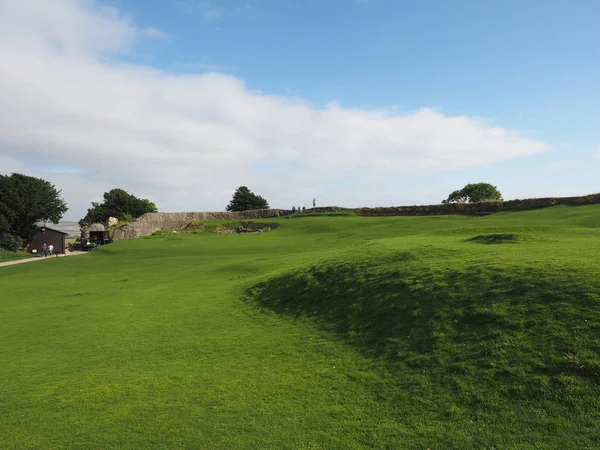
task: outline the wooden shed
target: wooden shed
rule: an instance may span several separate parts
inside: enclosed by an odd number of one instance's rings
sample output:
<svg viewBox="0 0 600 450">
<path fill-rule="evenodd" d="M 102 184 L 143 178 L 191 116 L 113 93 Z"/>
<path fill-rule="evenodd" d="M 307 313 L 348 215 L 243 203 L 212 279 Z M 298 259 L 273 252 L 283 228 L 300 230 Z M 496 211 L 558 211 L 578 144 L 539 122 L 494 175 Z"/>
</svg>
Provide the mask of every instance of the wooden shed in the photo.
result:
<svg viewBox="0 0 600 450">
<path fill-rule="evenodd" d="M 54 254 L 64 254 L 66 250 L 65 240 L 68 234 L 61 231 L 42 226 L 35 229 L 32 241 L 29 247 L 29 251 L 33 253 L 41 254 L 44 242 L 48 246 L 52 244 L 54 247 Z"/>
</svg>

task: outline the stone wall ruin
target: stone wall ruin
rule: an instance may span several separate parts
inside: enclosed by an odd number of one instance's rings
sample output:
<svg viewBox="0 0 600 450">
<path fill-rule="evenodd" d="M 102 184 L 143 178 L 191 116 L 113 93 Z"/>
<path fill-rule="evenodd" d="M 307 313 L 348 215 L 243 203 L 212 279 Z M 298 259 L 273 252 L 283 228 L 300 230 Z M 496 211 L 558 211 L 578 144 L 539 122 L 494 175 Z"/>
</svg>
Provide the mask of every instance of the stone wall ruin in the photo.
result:
<svg viewBox="0 0 600 450">
<path fill-rule="evenodd" d="M 292 214 L 291 210 L 271 209 L 264 209 L 262 210 L 252 210 L 240 212 L 196 212 L 174 213 L 148 213 L 143 215 L 133 222 L 129 223 L 114 231 L 112 238 L 113 242 L 119 241 L 125 239 L 134 239 L 143 236 L 147 236 L 162 230 L 179 230 L 184 228 L 193 221 L 218 220 L 237 220 L 254 219 L 271 218 L 283 216 Z"/>
</svg>

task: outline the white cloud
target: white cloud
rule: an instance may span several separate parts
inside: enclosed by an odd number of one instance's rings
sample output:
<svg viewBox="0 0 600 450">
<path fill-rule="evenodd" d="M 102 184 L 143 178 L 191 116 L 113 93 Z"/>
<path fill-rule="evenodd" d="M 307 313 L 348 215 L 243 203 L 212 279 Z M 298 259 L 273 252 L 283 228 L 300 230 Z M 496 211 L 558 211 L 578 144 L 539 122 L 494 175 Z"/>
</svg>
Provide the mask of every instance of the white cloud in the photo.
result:
<svg viewBox="0 0 600 450">
<path fill-rule="evenodd" d="M 327 203 L 357 203 L 378 192 L 360 186 L 360 175 L 429 173 L 477 166 L 546 151 L 546 144 L 467 116 L 449 117 L 429 108 L 403 114 L 393 110 L 371 111 L 344 108 L 335 102 L 320 110 L 301 100 L 262 94 L 247 87 L 240 79 L 222 74 L 172 74 L 150 67 L 105 61 L 104 54 L 128 52 L 142 37 L 162 37 L 162 32 L 137 28 L 133 20 L 114 8 L 101 7 L 90 0 L 21 0 L 17 2 L 0 1 L 0 172 L 48 173 L 47 167 L 60 168 L 66 199 L 80 217 L 86 204 L 100 197 L 104 189 L 122 187 L 155 200 L 162 210 L 192 210 L 223 209 L 235 187 L 246 183 L 270 199 L 273 206 L 286 206 L 301 193 L 309 199 L 325 191 L 339 193 Z M 272 173 L 266 178 L 255 165 L 268 164 Z M 99 189 L 93 198 L 89 186 Z"/>
<path fill-rule="evenodd" d="M 89 55 L 96 55 L 102 52 L 123 52 L 130 49 L 136 38 L 144 34 L 132 20 L 113 7 L 97 6 L 90 0 L 49 0 L 42 2 L 35 0 L 3 1 L 0 4 L 0 44 L 5 51 L 27 50 L 31 52 L 60 51 L 71 52 L 84 52 Z"/>
</svg>

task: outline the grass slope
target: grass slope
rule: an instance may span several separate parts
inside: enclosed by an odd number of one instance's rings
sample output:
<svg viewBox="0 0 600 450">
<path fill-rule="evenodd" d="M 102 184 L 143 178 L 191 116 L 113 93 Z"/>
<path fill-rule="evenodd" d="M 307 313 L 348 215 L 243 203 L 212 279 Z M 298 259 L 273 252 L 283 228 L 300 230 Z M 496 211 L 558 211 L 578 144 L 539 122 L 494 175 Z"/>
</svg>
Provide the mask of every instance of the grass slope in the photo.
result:
<svg viewBox="0 0 600 450">
<path fill-rule="evenodd" d="M 599 448 L 600 438 L 596 425 L 600 417 L 600 260 L 600 206 L 584 206 L 499 214 L 483 218 L 453 217 L 299 217 L 279 220 L 278 230 L 256 235 L 165 235 L 114 244 L 89 255 L 0 269 L 1 300 L 0 439 L 1 448 L 435 448 Z"/>
<path fill-rule="evenodd" d="M 36 255 L 29 254 L 22 252 L 16 252 L 8 251 L 1 249 L 0 250 L 0 263 L 12 261 L 34 257 Z"/>
</svg>

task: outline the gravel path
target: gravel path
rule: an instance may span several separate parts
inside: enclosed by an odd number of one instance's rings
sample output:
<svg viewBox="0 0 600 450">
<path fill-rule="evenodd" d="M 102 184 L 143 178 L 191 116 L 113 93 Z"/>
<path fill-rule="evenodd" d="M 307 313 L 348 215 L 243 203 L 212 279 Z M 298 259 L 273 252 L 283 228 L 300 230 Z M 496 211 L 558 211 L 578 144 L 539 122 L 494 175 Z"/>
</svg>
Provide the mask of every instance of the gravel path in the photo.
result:
<svg viewBox="0 0 600 450">
<path fill-rule="evenodd" d="M 19 264 L 27 263 L 37 261 L 45 260 L 49 259 L 66 257 L 70 256 L 83 255 L 89 252 L 77 251 L 74 252 L 68 252 L 63 255 L 58 255 L 46 257 L 35 257 L 18 260 L 13 261 L 9 261 L 0 263 L 0 267 L 9 266 Z"/>
</svg>

